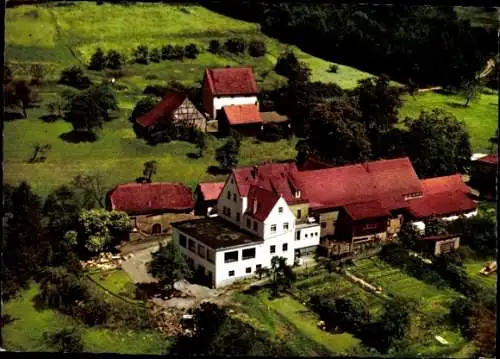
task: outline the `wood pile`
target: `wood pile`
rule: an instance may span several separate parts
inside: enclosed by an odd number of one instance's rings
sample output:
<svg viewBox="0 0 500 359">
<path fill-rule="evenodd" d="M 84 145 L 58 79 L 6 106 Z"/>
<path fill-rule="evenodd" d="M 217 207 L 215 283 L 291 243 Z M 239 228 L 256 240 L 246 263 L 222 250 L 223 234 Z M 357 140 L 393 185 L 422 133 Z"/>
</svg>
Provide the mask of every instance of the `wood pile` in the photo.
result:
<svg viewBox="0 0 500 359">
<path fill-rule="evenodd" d="M 93 269 L 110 270 L 119 268 L 122 262 L 122 258 L 113 254 L 109 252 L 99 253 L 99 256 L 93 258 L 87 261 L 81 261 L 82 268 L 87 269 Z"/>
<path fill-rule="evenodd" d="M 165 308 L 157 305 L 152 302 L 148 302 L 148 312 L 150 317 L 153 324 L 163 335 L 168 336 L 191 335 L 191 332 L 182 326 L 182 320 L 184 313 L 183 311 L 175 308 Z"/>
</svg>

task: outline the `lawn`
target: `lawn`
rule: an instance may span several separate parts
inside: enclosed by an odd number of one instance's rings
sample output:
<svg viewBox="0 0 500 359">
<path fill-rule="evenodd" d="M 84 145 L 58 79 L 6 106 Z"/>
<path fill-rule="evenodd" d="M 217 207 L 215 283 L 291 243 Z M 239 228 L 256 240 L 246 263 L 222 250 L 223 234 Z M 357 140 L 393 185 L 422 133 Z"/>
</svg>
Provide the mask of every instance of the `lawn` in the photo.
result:
<svg viewBox="0 0 500 359">
<path fill-rule="evenodd" d="M 288 296 L 270 300 L 267 292 L 260 292 L 254 295 L 240 293 L 234 294 L 236 317 L 249 323 L 262 330 L 267 331 L 273 340 L 284 340 L 297 356 L 318 356 L 341 355 L 347 352 L 358 344 L 359 340 L 355 338 L 349 333 L 333 334 L 322 331 L 317 326 L 319 318 L 306 307 L 294 299 Z"/>
<path fill-rule="evenodd" d="M 447 111 L 451 113 L 459 120 L 464 121 L 469 132 L 473 152 L 487 153 L 490 146 L 488 141 L 495 133 L 498 123 L 498 92 L 487 89 L 480 97 L 477 102 L 473 102 L 467 107 L 462 106 L 465 102 L 460 96 L 446 95 L 435 92 L 428 92 L 416 95 L 415 98 L 408 96 L 404 96 L 404 105 L 400 112 L 400 118 L 403 119 L 407 117 L 417 118 L 422 110 L 430 111 L 434 108 L 439 108 Z"/>
<path fill-rule="evenodd" d="M 488 260 L 467 261 L 463 264 L 470 278 L 478 283 L 485 288 L 490 289 L 496 290 L 497 280 L 497 272 L 493 273 L 487 276 L 480 274 L 481 269 L 485 267 L 489 262 L 496 259 L 492 258 Z"/>
<path fill-rule="evenodd" d="M 3 313 L 10 316 L 15 320 L 2 328 L 2 336 L 6 350 L 25 351 L 54 351 L 54 348 L 43 340 L 44 332 L 54 333 L 66 327 L 75 326 L 81 330 L 84 344 L 84 351 L 96 353 L 145 354 L 164 354 L 168 352 L 169 340 L 154 331 L 125 331 L 109 330 L 105 328 L 87 327 L 70 317 L 51 309 L 46 308 L 35 300 L 38 293 L 38 288 L 37 284 L 31 284 L 29 288 L 23 291 L 15 298 L 4 304 Z"/>
</svg>

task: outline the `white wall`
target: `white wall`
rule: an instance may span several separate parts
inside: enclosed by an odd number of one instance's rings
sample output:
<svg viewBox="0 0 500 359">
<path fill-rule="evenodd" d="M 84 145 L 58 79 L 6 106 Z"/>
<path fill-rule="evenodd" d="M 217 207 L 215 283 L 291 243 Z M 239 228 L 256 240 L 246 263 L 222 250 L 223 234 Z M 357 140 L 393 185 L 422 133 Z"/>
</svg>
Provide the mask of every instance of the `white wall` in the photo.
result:
<svg viewBox="0 0 500 359">
<path fill-rule="evenodd" d="M 265 240 L 271 239 L 271 238 L 285 234 L 290 234 L 294 235 L 295 231 L 295 217 L 293 213 L 288 206 L 285 200 L 281 197 L 270 212 L 267 218 L 263 221 L 264 226 L 262 235 Z M 276 232 L 271 232 L 271 226 L 276 224 Z M 283 229 L 283 224 L 288 222 L 288 229 L 286 230 Z M 283 210 L 282 213 L 279 213 L 280 206 Z"/>
<path fill-rule="evenodd" d="M 246 198 L 241 198 L 237 189 L 237 187 L 232 174 L 231 174 L 226 182 L 226 183 L 217 202 L 217 211 L 219 216 L 241 227 L 243 216 L 244 206 L 246 209 Z M 231 209 L 231 216 L 229 217 L 224 214 L 223 208 L 224 206 Z M 236 213 L 240 213 L 240 222 L 236 222 Z M 235 194 L 236 196 L 236 202 L 232 199 Z M 229 199 L 227 198 L 229 191 L 231 198 Z"/>
<path fill-rule="evenodd" d="M 214 119 L 216 118 L 217 110 L 219 110 L 226 106 L 234 105 L 257 104 L 257 96 L 237 96 L 231 97 L 214 97 L 213 102 L 214 113 L 212 114 Z"/>
<path fill-rule="evenodd" d="M 217 269 L 215 278 L 217 287 L 228 284 L 236 280 L 249 276 L 255 276 L 256 265 L 261 264 L 262 267 L 269 267 L 270 262 L 265 253 L 265 249 L 263 245 L 249 245 L 244 247 L 223 250 L 216 252 L 216 265 Z M 238 261 L 236 262 L 225 263 L 225 252 L 238 251 Z M 256 254 L 255 258 L 243 260 L 242 255 L 243 249 L 247 249 L 249 248 L 255 248 Z M 229 273 L 232 269 L 235 273 L 234 277 L 229 277 Z M 246 268 L 251 266 L 251 273 L 246 273 Z"/>
<path fill-rule="evenodd" d="M 320 244 L 320 233 L 321 229 L 319 224 L 316 223 L 312 225 L 308 224 L 309 225 L 300 225 L 296 227 L 296 232 L 300 230 L 300 236 L 298 241 L 296 235 L 295 235 L 293 243 L 294 249 L 304 248 L 306 247 L 315 246 Z"/>
</svg>

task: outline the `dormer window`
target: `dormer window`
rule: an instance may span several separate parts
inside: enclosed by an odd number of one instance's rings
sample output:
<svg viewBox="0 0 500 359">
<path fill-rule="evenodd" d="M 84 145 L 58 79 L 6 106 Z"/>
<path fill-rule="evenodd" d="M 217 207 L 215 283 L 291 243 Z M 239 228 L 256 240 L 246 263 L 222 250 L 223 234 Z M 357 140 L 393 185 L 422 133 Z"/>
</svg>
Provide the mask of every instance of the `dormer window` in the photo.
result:
<svg viewBox="0 0 500 359">
<path fill-rule="evenodd" d="M 236 195 L 237 194 L 233 193 L 233 201 L 236 202 Z"/>
<path fill-rule="evenodd" d="M 227 193 L 227 199 L 230 200 L 231 198 L 231 193 L 229 190 Z"/>
<path fill-rule="evenodd" d="M 297 199 L 301 197 L 301 191 L 297 189 L 296 191 L 295 189 L 295 198 Z"/>
<path fill-rule="evenodd" d="M 281 213 L 279 214 L 283 213 L 283 207 L 279 207 L 278 209 L 278 213 Z"/>
</svg>

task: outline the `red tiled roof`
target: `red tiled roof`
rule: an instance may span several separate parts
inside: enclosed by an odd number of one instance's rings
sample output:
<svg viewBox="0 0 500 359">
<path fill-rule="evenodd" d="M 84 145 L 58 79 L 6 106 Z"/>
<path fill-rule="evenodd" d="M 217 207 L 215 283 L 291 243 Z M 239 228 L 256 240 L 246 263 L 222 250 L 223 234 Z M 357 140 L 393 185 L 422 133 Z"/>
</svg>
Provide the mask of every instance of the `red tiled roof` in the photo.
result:
<svg viewBox="0 0 500 359">
<path fill-rule="evenodd" d="M 380 201 L 374 200 L 376 201 L 362 202 L 364 203 L 349 204 L 344 207 L 348 215 L 354 220 L 359 220 L 372 218 L 385 217 L 389 217 L 390 215 L 389 211 L 384 207 Z"/>
<path fill-rule="evenodd" d="M 422 181 L 424 190 L 424 194 L 422 198 L 411 200 L 408 209 L 411 215 L 416 219 L 422 219 L 427 217 L 452 215 L 471 211 L 476 209 L 477 205 L 470 196 L 470 191 L 463 181 L 461 175 L 457 175 L 447 176 L 427 179 Z"/>
<path fill-rule="evenodd" d="M 295 163 L 290 162 L 288 163 L 278 163 L 261 165 L 257 167 L 257 170 L 254 174 L 254 167 L 244 167 L 233 170 L 233 174 L 240 196 L 247 197 L 251 185 L 255 185 L 277 194 L 282 195 L 288 204 L 307 202 L 303 197 L 299 198 L 295 198 L 295 188 L 299 189 L 294 180 L 291 174 L 297 171 Z"/>
<path fill-rule="evenodd" d="M 489 155 L 480 158 L 475 161 L 480 162 L 496 165 L 498 164 L 498 159 L 496 154 L 487 154 Z"/>
<path fill-rule="evenodd" d="M 230 125 L 258 124 L 262 124 L 262 120 L 260 114 L 256 105 L 241 105 L 225 106 L 223 109 L 225 113 L 227 119 Z"/>
<path fill-rule="evenodd" d="M 225 182 L 213 182 L 209 183 L 200 183 L 198 187 L 202 195 L 204 200 L 217 200 L 225 184 Z"/>
<path fill-rule="evenodd" d="M 183 103 L 186 97 L 186 94 L 175 91 L 170 91 L 157 106 L 154 107 L 151 111 L 140 117 L 136 121 L 140 126 L 147 128 L 151 126 L 160 120 L 165 119 L 169 120 L 174 111 Z"/>
<path fill-rule="evenodd" d="M 248 196 L 248 204 L 247 209 L 245 213 L 251 216 L 260 221 L 264 221 L 266 219 L 280 197 L 275 193 L 255 185 L 251 185 L 249 189 Z"/>
<path fill-rule="evenodd" d="M 237 67 L 233 68 L 222 68 L 206 69 L 206 77 L 210 91 L 214 95 L 218 96 L 225 95 L 256 95 L 258 92 L 256 81 L 251 67 Z"/>
<path fill-rule="evenodd" d="M 388 210 L 400 208 L 404 194 L 422 192 L 422 186 L 408 158 L 403 158 L 377 161 L 361 164 L 343 166 L 317 170 L 296 172 L 293 176 L 299 186 L 305 193 L 304 197 L 309 200 L 313 209 L 341 207 L 353 203 L 359 203 L 361 199 L 367 202 L 374 200 L 381 200 Z"/>
<path fill-rule="evenodd" d="M 119 185 L 112 190 L 109 195 L 112 209 L 124 211 L 130 214 L 144 214 L 163 211 L 181 211 L 193 209 L 194 205 L 191 189 L 180 183 L 148 183 L 144 184 L 138 183 L 130 183 L 128 184 Z"/>
<path fill-rule="evenodd" d="M 299 169 L 301 171 L 309 171 L 335 167 L 335 165 L 321 160 L 314 155 L 310 154 L 304 163 Z"/>
</svg>

